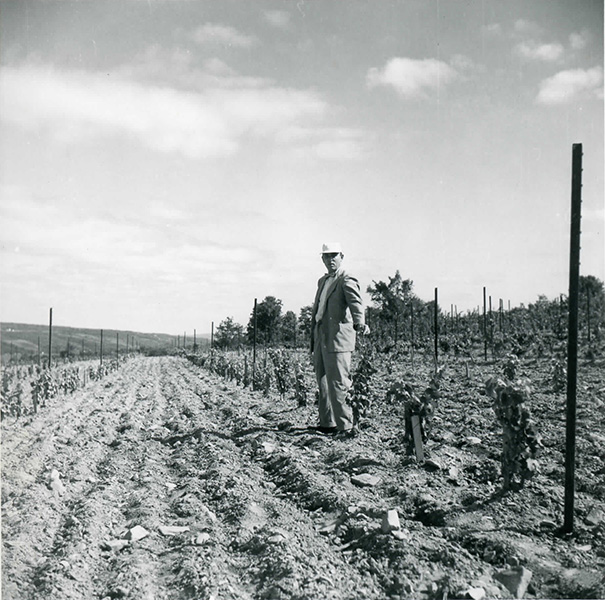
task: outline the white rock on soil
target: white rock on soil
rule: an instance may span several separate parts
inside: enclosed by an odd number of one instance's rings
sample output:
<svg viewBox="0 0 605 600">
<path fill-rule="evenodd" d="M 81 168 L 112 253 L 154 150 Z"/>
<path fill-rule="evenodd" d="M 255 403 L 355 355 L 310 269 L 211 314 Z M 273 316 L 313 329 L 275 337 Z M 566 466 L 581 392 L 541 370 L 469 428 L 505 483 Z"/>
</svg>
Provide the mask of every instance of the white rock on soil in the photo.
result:
<svg viewBox="0 0 605 600">
<path fill-rule="evenodd" d="M 160 526 L 159 529 L 160 533 L 165 536 L 172 536 L 181 534 L 189 531 L 190 530 L 189 526 Z"/>
<path fill-rule="evenodd" d="M 56 469 L 52 469 L 49 479 L 49 488 L 58 496 L 65 494 L 65 487 L 60 478 L 61 476 L 60 472 Z"/>
<path fill-rule="evenodd" d="M 275 452 L 276 448 L 275 444 L 266 441 L 262 443 L 262 446 L 264 450 L 267 454 L 271 454 Z"/>
<path fill-rule="evenodd" d="M 458 467 L 453 466 L 449 468 L 448 473 L 448 480 L 451 481 L 457 481 L 459 476 L 459 471 Z"/>
<path fill-rule="evenodd" d="M 512 593 L 515 598 L 519 599 L 524 597 L 533 574 L 531 571 L 521 566 L 494 573 L 494 578 L 501 583 Z"/>
<path fill-rule="evenodd" d="M 597 527 L 604 519 L 604 513 L 596 507 L 593 507 L 585 518 L 584 521 L 587 525 Z"/>
<path fill-rule="evenodd" d="M 138 541 L 148 536 L 149 532 L 141 526 L 137 525 L 129 530 L 126 535 L 126 538 L 132 541 Z"/>
<path fill-rule="evenodd" d="M 196 536 L 194 541 L 195 545 L 203 545 L 207 543 L 210 539 L 210 535 L 206 532 L 201 532 Z"/>
<path fill-rule="evenodd" d="M 460 598 L 475 600 L 484 600 L 486 597 L 486 592 L 484 588 L 480 587 L 471 587 L 458 593 Z"/>
<path fill-rule="evenodd" d="M 362 487 L 372 487 L 377 485 L 380 481 L 380 477 L 366 473 L 362 474 L 351 476 L 351 482 L 356 485 Z"/>
<path fill-rule="evenodd" d="M 397 511 L 393 509 L 386 512 L 383 516 L 382 521 L 381 528 L 384 533 L 389 533 L 395 530 L 399 530 L 401 526 L 399 518 Z"/>
</svg>

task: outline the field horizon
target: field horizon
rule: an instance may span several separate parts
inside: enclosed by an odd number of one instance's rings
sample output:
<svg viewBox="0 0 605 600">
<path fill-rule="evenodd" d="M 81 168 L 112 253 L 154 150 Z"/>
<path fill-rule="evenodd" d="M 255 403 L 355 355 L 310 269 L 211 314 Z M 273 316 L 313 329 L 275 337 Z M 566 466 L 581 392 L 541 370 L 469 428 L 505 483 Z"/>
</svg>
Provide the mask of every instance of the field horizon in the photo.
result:
<svg viewBox="0 0 605 600">
<path fill-rule="evenodd" d="M 58 358 L 92 358 L 100 353 L 101 331 L 103 331 L 103 339 L 104 355 L 108 356 L 116 352 L 117 347 L 121 353 L 134 348 L 143 352 L 159 352 L 170 348 L 183 346 L 183 335 L 179 336 L 165 333 L 145 333 L 132 330 L 87 328 L 59 325 L 52 325 L 52 356 Z M 26 361 L 36 359 L 39 351 L 41 356 L 47 357 L 49 344 L 49 325 L 11 322 L 0 322 L 0 344 L 3 364 Z M 210 338 L 210 334 L 196 334 L 196 342 L 205 345 Z M 186 335 L 185 342 L 188 347 L 193 346 L 193 336 Z"/>
</svg>

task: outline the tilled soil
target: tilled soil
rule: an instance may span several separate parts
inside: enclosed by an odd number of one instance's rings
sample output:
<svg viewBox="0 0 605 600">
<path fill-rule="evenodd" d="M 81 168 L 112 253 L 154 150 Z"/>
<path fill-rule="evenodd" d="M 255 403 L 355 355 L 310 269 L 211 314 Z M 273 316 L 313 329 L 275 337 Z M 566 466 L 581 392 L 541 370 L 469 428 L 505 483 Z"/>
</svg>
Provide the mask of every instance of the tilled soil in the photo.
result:
<svg viewBox="0 0 605 600">
<path fill-rule="evenodd" d="M 578 415 L 576 526 L 573 536 L 558 533 L 563 511 L 564 396 L 547 391 L 533 395 L 532 410 L 544 442 L 540 473 L 519 492 L 499 494 L 499 438 L 490 401 L 482 392 L 489 366 L 466 375 L 465 367 L 451 367 L 426 450 L 431 461 L 421 466 L 403 450 L 403 407 L 378 401 L 355 439 L 339 439 L 307 430 L 316 420 L 316 407 L 240 388 L 175 357 L 131 358 L 119 370 L 73 394 L 55 398 L 36 415 L 2 423 L 2 598 L 131 599 L 324 599 L 515 597 L 515 589 L 502 583 L 502 571 L 532 574 L 525 596 L 541 598 L 604 598 L 605 389 L 602 368 L 582 367 Z M 414 375 L 400 371 L 385 376 L 375 384 L 377 400 L 382 398 L 390 380 L 407 377 L 420 384 L 429 375 L 416 368 Z M 397 510 L 401 526 L 390 532 L 380 526 L 388 510 Z M 540 365 L 526 365 L 534 380 L 546 377 Z M 375 475 L 371 486 L 354 483 L 359 474 Z"/>
</svg>

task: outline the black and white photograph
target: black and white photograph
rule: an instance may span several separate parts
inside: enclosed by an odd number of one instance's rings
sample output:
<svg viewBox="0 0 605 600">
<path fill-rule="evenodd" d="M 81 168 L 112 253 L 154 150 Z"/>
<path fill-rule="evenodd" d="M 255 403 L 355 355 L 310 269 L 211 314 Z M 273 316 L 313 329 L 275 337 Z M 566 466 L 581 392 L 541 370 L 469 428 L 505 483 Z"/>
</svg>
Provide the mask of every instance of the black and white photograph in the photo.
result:
<svg viewBox="0 0 605 600">
<path fill-rule="evenodd" d="M 0 0 L 0 92 L 1 600 L 452 600 L 605 598 L 605 309 L 604 2 L 598 0 Z"/>
</svg>

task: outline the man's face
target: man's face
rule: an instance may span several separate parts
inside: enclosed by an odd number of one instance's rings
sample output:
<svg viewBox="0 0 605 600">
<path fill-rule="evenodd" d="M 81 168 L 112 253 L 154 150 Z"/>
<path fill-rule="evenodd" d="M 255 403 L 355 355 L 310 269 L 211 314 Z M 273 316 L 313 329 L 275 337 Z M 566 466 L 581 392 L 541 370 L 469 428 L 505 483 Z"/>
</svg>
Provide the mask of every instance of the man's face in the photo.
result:
<svg viewBox="0 0 605 600">
<path fill-rule="evenodd" d="M 329 274 L 333 274 L 339 269 L 342 262 L 343 257 L 342 253 L 322 253 L 322 259 L 327 270 Z"/>
</svg>

